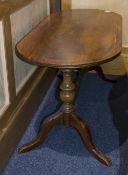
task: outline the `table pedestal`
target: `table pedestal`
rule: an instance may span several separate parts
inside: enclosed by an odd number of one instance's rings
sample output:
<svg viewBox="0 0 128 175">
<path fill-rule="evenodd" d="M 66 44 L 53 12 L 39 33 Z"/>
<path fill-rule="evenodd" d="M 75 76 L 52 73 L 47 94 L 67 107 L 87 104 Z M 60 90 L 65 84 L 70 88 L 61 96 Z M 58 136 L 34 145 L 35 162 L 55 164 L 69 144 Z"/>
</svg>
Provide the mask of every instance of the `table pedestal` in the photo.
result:
<svg viewBox="0 0 128 175">
<path fill-rule="evenodd" d="M 68 125 L 76 129 L 80 135 L 83 141 L 83 142 L 87 148 L 95 157 L 97 159 L 101 162 L 107 166 L 111 166 L 111 160 L 108 158 L 101 152 L 97 149 L 93 143 L 90 130 L 88 125 L 86 123 L 79 115 L 75 110 L 73 105 L 75 97 L 75 85 L 72 80 L 72 70 L 70 69 L 62 69 L 63 75 L 63 81 L 60 87 L 60 98 L 63 103 L 59 110 L 54 114 L 46 118 L 43 122 L 40 129 L 38 135 L 37 133 L 37 137 L 28 143 L 19 148 L 19 153 L 24 153 L 29 151 L 40 145 L 44 141 L 48 134 L 51 129 L 56 125 Z"/>
</svg>

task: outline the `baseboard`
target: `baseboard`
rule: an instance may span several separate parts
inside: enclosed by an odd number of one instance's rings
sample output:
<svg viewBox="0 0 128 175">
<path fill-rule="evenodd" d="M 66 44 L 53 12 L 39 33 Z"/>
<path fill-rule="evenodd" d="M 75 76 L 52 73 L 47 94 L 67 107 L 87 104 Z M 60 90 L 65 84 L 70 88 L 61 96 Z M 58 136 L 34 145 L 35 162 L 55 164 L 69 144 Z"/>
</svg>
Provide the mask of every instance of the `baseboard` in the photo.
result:
<svg viewBox="0 0 128 175">
<path fill-rule="evenodd" d="M 128 48 L 127 46 L 123 46 L 121 55 L 112 61 L 102 65 L 102 69 L 103 68 L 105 74 L 118 75 L 123 75 L 128 74 Z"/>
<path fill-rule="evenodd" d="M 126 46 L 122 48 L 122 53 L 115 59 L 114 60 L 107 63 L 101 65 L 101 66 L 103 70 L 104 74 L 109 75 L 120 75 L 118 76 L 123 75 L 128 75 L 128 46 L 127 48 Z M 96 72 L 93 70 L 89 72 L 94 73 Z"/>
<path fill-rule="evenodd" d="M 15 148 L 24 131 L 28 125 L 33 116 L 42 100 L 46 93 L 50 85 L 56 74 L 56 70 L 54 69 L 43 68 L 39 68 L 32 76 L 23 89 L 19 94 L 14 102 L 10 105 L 8 109 L 0 120 L 0 171 L 2 171 L 6 164 L 9 157 Z"/>
</svg>

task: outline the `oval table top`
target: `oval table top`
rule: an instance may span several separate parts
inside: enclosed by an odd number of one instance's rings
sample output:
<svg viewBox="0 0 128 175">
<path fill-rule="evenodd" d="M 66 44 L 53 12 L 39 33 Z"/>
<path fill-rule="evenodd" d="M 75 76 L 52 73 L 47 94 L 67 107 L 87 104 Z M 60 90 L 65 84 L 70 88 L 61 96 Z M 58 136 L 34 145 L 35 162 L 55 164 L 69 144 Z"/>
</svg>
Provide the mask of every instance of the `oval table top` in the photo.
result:
<svg viewBox="0 0 128 175">
<path fill-rule="evenodd" d="M 83 10 L 72 10 L 53 14 L 45 19 L 20 41 L 16 46 L 16 52 L 20 58 L 32 64 L 35 64 L 43 66 L 64 68 L 87 67 L 107 62 L 112 60 L 115 56 L 121 52 L 122 44 L 122 17 L 117 14 L 112 12 L 94 9 L 87 9 Z"/>
</svg>

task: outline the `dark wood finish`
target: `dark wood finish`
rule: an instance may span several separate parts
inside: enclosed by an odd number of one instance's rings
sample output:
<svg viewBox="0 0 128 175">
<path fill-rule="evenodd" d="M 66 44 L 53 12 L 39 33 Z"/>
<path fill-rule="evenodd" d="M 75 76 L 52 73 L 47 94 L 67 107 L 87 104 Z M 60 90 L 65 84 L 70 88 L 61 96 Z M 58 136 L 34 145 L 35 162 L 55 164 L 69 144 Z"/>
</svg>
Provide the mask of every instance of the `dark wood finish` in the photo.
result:
<svg viewBox="0 0 128 175">
<path fill-rule="evenodd" d="M 54 114 L 50 116 L 46 119 L 45 120 L 42 125 L 37 136 L 37 137 L 27 144 L 24 145 L 20 148 L 18 150 L 19 153 L 24 153 L 29 151 L 35 148 L 41 144 L 46 138 L 49 132 L 55 125 L 64 124 L 63 119 L 63 115 L 61 114 L 64 114 L 60 111 L 59 111 Z"/>
<path fill-rule="evenodd" d="M 111 164 L 111 161 L 101 152 L 97 149 L 93 143 L 90 130 L 88 126 L 82 119 L 74 110 L 73 104 L 75 96 L 75 85 L 72 81 L 71 74 L 71 70 L 62 70 L 63 72 L 63 81 L 60 87 L 60 97 L 63 103 L 59 111 L 52 115 L 48 117 L 44 120 L 37 136 L 37 137 L 28 143 L 19 148 L 19 153 L 23 153 L 27 152 L 40 145 L 44 141 L 48 134 L 51 129 L 55 126 L 65 124 L 63 125 L 68 125 L 76 129 L 79 133 L 85 145 L 88 149 L 99 161 L 108 166 L 112 165 Z"/>
<path fill-rule="evenodd" d="M 63 10 L 71 10 L 72 2 L 72 0 L 61 0 L 62 11 Z"/>
<path fill-rule="evenodd" d="M 102 153 L 97 149 L 93 143 L 89 127 L 80 117 L 75 111 L 74 107 L 75 93 L 76 88 L 75 84 L 72 80 L 72 71 L 77 68 L 81 68 L 84 67 L 89 68 L 93 66 L 95 67 L 103 63 L 107 62 L 111 60 L 121 52 L 122 44 L 122 20 L 121 16 L 115 13 L 108 13 L 101 10 L 72 10 L 68 11 L 54 14 L 47 18 L 42 22 L 17 44 L 16 49 L 17 54 L 24 60 L 32 64 L 42 65 L 46 65 L 50 67 L 57 67 L 62 71 L 63 75 L 63 80 L 60 86 L 60 97 L 62 104 L 58 112 L 49 117 L 43 122 L 38 134 L 36 138 L 29 143 L 22 146 L 19 150 L 20 154 L 21 153 L 29 151 L 37 146 L 43 142 L 51 128 L 59 124 L 67 124 L 77 129 L 85 145 L 88 149 L 99 161 L 108 166 L 111 166 L 111 161 Z M 95 70 L 102 75 L 102 71 L 99 67 Z"/>
<path fill-rule="evenodd" d="M 15 147 L 25 130 L 33 116 L 46 93 L 51 84 L 51 83 L 54 79 L 57 70 L 53 69 L 42 68 L 38 68 L 36 71 L 28 81 L 19 94 L 14 100 L 14 101 L 8 108 L 4 114 L 0 119 L 0 169 L 0 173 L 5 166 L 8 160 L 8 159 Z"/>
<path fill-rule="evenodd" d="M 85 69 L 85 71 L 91 71 L 95 70 L 99 77 L 103 80 L 110 83 L 115 83 L 118 81 L 115 79 L 110 79 L 105 76 L 102 68 L 100 67 L 102 66 L 93 66 L 91 67 L 87 68 L 89 69 Z M 78 69 L 78 74 L 79 76 L 79 72 L 82 70 L 80 69 Z"/>
<path fill-rule="evenodd" d="M 43 21 L 23 39 L 17 45 L 17 53 L 23 60 L 34 64 L 51 66 L 52 67 L 63 67 L 67 68 L 80 67 L 89 67 L 98 64 L 107 62 L 113 59 L 114 56 L 120 53 L 122 46 L 121 32 L 122 26 L 122 20 L 121 16 L 114 13 L 108 13 L 101 10 L 74 10 L 70 11 L 67 11 L 60 13 L 53 14 L 47 18 Z"/>
<path fill-rule="evenodd" d="M 18 153 L 24 153 L 29 151 L 35 148 L 44 142 L 49 132 L 54 126 L 59 125 L 67 125 L 72 127 L 76 129 L 80 135 L 83 141 L 83 142 L 88 149 L 99 161 L 108 166 L 112 165 L 111 164 L 111 161 L 100 151 L 96 147 L 93 142 L 92 139 L 90 130 L 88 126 L 84 120 L 75 112 L 72 113 L 67 115 L 65 118 L 65 115 L 60 111 L 58 111 L 58 112 L 50 116 L 43 122 L 38 134 L 37 133 L 37 137 L 27 144 L 23 145 L 18 151 L 20 152 Z"/>
<path fill-rule="evenodd" d="M 0 19 L 4 17 L 4 16 L 8 16 L 18 10 L 24 7 L 29 4 L 29 3 L 33 1 L 34 0 L 17 0 L 19 1 L 15 0 L 2 0 L 4 1 L 0 1 Z"/>
<path fill-rule="evenodd" d="M 95 68 L 94 66 L 94 69 L 102 80 L 112 83 L 116 83 L 118 81 L 114 79 L 113 80 L 106 77 L 103 72 L 102 68 L 100 66 L 96 66 Z"/>
<path fill-rule="evenodd" d="M 70 125 L 78 131 L 83 141 L 83 142 L 87 148 L 96 158 L 97 159 L 102 163 L 107 166 L 111 166 L 112 164 L 111 160 L 108 158 L 100 151 L 98 149 L 94 144 L 92 140 L 92 138 L 89 126 L 86 123 L 80 116 L 78 113 L 75 112 L 71 114 L 70 121 L 71 122 Z"/>
<path fill-rule="evenodd" d="M 113 80 L 109 79 L 105 76 L 101 67 L 100 66 L 96 67 L 98 66 L 94 67 L 94 65 L 91 69 L 91 70 L 95 70 L 98 74 L 101 79 L 108 82 L 112 83 L 116 83 L 117 81 L 118 80 Z M 71 1 L 70 0 L 66 1 L 68 0 L 61 0 L 61 9 L 63 10 L 67 10 L 67 6 L 69 11 L 70 8 L 71 10 Z M 61 75 L 57 75 L 60 76 L 58 77 L 62 79 Z"/>
<path fill-rule="evenodd" d="M 61 0 L 49 0 L 50 2 L 50 13 L 60 12 L 61 10 Z"/>
<path fill-rule="evenodd" d="M 117 81 L 118 80 L 114 79 L 107 78 L 103 71 L 104 70 L 100 67 L 102 66 L 91 66 L 93 67 L 86 68 L 85 71 L 86 72 L 95 70 L 100 78 L 105 81 L 111 83 L 116 83 Z M 77 73 L 77 77 L 79 77 L 80 72 L 84 70 L 82 69 L 76 69 Z M 61 73 L 59 73 L 58 76 L 59 79 L 60 77 L 61 81 L 63 77 Z"/>
</svg>

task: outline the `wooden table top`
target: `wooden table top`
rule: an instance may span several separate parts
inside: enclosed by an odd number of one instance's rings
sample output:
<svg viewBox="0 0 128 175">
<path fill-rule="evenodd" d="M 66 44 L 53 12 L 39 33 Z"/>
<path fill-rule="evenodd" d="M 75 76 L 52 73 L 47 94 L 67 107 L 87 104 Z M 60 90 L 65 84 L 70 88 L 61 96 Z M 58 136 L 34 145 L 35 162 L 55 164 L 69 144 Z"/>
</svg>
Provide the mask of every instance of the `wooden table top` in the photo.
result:
<svg viewBox="0 0 128 175">
<path fill-rule="evenodd" d="M 72 10 L 53 14 L 45 19 L 20 41 L 16 46 L 16 52 L 21 59 L 30 63 L 39 65 L 43 66 L 64 68 L 87 67 L 103 63 L 110 61 L 121 52 L 122 44 L 122 17 L 116 13 L 100 10 L 95 10 L 87 9 L 85 10 Z"/>
</svg>

